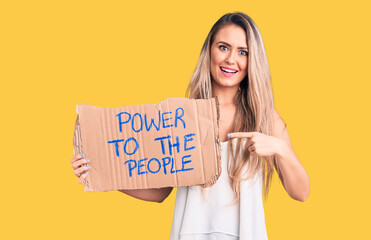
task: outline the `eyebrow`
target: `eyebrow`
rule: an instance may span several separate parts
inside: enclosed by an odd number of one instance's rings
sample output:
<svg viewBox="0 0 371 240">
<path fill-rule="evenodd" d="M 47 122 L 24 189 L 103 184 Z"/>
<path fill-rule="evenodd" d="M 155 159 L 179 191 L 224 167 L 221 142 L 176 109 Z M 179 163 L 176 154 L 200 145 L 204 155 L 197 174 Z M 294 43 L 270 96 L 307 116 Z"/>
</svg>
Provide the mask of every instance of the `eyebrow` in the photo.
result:
<svg viewBox="0 0 371 240">
<path fill-rule="evenodd" d="M 231 47 L 231 45 L 226 42 L 222 41 L 218 41 L 220 42 L 217 42 L 217 44 L 220 43 L 222 43 L 228 46 L 229 47 Z M 246 50 L 249 48 L 245 47 L 238 47 L 238 49 L 246 49 Z"/>
</svg>

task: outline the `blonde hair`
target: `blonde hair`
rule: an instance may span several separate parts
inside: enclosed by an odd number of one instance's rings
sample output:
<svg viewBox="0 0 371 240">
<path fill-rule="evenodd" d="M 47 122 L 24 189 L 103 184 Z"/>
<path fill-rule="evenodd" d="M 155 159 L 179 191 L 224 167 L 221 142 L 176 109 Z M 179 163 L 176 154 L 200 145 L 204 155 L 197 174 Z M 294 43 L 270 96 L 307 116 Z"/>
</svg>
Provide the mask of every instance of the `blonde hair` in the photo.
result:
<svg viewBox="0 0 371 240">
<path fill-rule="evenodd" d="M 273 127 L 273 114 L 274 108 L 273 95 L 270 82 L 271 76 L 262 38 L 259 29 L 251 18 L 245 14 L 240 12 L 224 14 L 212 27 L 203 45 L 199 60 L 187 89 L 186 95 L 191 98 L 200 99 L 207 99 L 212 97 L 212 88 L 210 68 L 210 49 L 217 32 L 223 27 L 227 25 L 234 24 L 243 28 L 246 32 L 248 51 L 248 72 L 246 76 L 240 84 L 240 89 L 234 100 L 237 108 L 234 120 L 233 132 L 260 132 L 268 135 L 272 135 Z M 263 182 L 264 196 L 267 198 L 274 168 L 280 173 L 274 156 L 264 157 L 253 157 L 243 143 L 242 139 L 237 139 L 235 146 L 235 151 L 229 151 L 228 160 L 228 172 L 232 188 L 236 197 L 236 201 L 239 201 L 240 191 L 240 182 L 249 178 L 253 178 L 257 174 L 261 174 Z M 230 139 L 228 142 L 228 148 L 232 149 L 234 144 Z M 243 172 L 248 163 L 247 173 Z M 246 175 L 244 179 L 241 175 Z"/>
</svg>

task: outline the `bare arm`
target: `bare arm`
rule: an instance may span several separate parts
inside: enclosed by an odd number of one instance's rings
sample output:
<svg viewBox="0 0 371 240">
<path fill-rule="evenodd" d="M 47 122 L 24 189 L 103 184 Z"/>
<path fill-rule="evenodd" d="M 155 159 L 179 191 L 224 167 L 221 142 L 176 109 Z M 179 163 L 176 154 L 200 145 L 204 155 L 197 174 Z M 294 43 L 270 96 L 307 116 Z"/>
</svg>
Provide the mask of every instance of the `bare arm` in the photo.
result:
<svg viewBox="0 0 371 240">
<path fill-rule="evenodd" d="M 128 190 L 117 190 L 119 191 L 126 194 L 139 199 L 147 201 L 158 202 L 160 203 L 164 201 L 169 195 L 172 191 L 173 187 L 167 187 L 169 188 L 151 189 Z M 89 164 L 89 160 L 84 158 L 82 153 L 71 158 L 71 160 L 72 166 L 74 170 L 74 174 L 78 177 L 78 183 L 83 184 L 83 182 L 87 175 L 90 168 Z"/>
<path fill-rule="evenodd" d="M 287 192 L 293 199 L 301 201 L 305 201 L 310 193 L 310 182 L 309 177 L 306 171 L 300 162 L 293 149 L 287 129 L 285 124 L 283 120 L 280 116 L 277 111 L 274 111 L 274 116 L 275 122 L 273 135 L 281 140 L 278 147 L 275 155 L 277 163 L 277 169 L 282 183 L 284 187 Z"/>
<path fill-rule="evenodd" d="M 135 198 L 147 201 L 156 202 L 161 203 L 162 202 L 169 196 L 173 189 L 173 187 L 168 187 L 166 188 L 152 189 L 148 189 L 128 190 L 117 190 L 119 191 L 126 194 L 131 196 Z"/>
<path fill-rule="evenodd" d="M 275 156 L 275 166 L 280 177 L 282 183 L 289 196 L 296 200 L 305 201 L 309 194 L 310 190 L 310 184 L 309 177 L 307 173 L 297 157 L 292 147 L 291 143 L 285 123 L 276 111 L 274 113 L 274 121 L 273 136 L 268 135 L 258 132 L 237 132 L 228 134 L 228 138 L 247 138 L 246 146 L 251 156 L 255 157 L 258 156 L 262 157 L 267 156 Z"/>
</svg>

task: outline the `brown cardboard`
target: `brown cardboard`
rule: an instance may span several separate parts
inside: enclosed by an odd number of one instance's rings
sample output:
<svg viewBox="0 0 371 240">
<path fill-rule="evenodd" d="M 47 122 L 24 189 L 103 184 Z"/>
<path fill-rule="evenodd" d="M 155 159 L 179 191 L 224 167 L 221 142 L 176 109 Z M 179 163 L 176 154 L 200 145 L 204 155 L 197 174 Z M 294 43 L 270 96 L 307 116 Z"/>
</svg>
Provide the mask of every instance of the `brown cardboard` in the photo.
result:
<svg viewBox="0 0 371 240">
<path fill-rule="evenodd" d="M 196 185 L 209 186 L 215 183 L 221 173 L 219 140 L 218 135 L 219 106 L 217 98 L 205 99 L 169 98 L 155 105 L 150 104 L 110 108 L 102 108 L 84 104 L 77 105 L 78 116 L 75 124 L 74 143 L 74 154 L 83 153 L 85 158 L 90 158 L 90 169 L 85 180 L 85 191 L 106 191 L 124 189 L 143 189 L 152 188 L 190 186 Z"/>
</svg>

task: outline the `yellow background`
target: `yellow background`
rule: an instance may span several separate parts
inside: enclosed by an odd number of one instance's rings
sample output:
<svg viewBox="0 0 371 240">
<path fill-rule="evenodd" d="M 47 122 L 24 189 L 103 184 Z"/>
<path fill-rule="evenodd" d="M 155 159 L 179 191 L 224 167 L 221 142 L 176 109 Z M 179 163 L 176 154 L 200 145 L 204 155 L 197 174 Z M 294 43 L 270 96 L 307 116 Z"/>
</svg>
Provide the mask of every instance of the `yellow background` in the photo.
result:
<svg viewBox="0 0 371 240">
<path fill-rule="evenodd" d="M 75 104 L 85 103 L 103 107 L 113 107 L 158 102 L 172 96 L 184 96 L 187 85 L 195 66 L 204 40 L 213 23 L 226 12 L 243 11 L 254 19 L 262 33 L 271 70 L 276 108 L 286 122 L 294 149 L 311 178 L 311 194 L 305 203 L 290 199 L 276 176 L 269 197 L 265 204 L 268 239 L 369 239 L 370 213 L 370 124 L 370 29 L 369 4 L 365 1 L 300 1 L 199 1 L 36 1 L 1 1 L 0 6 L 1 152 L 1 205 L 0 239 L 169 239 L 176 191 L 162 204 L 140 201 L 118 192 L 85 193 L 74 175 L 71 167 L 73 126 L 76 117 Z"/>
</svg>

